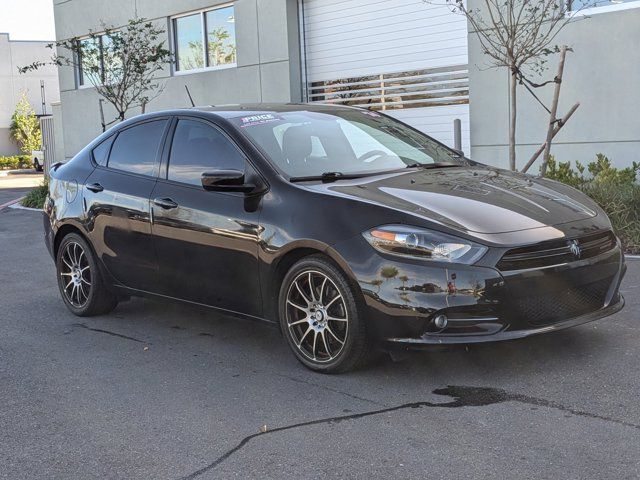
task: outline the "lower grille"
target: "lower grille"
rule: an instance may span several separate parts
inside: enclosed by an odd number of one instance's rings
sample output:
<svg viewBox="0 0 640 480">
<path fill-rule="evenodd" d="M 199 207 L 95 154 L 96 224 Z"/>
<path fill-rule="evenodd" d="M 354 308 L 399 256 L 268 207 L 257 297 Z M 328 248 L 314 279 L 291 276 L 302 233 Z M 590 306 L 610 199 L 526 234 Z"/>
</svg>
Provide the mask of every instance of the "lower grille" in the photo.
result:
<svg viewBox="0 0 640 480">
<path fill-rule="evenodd" d="M 576 287 L 568 288 L 554 292 L 548 292 L 542 295 L 533 295 L 515 299 L 516 315 L 534 326 L 541 326 L 565 320 L 592 312 L 603 307 L 608 290 L 613 280 L 610 277 L 596 282 Z"/>
</svg>

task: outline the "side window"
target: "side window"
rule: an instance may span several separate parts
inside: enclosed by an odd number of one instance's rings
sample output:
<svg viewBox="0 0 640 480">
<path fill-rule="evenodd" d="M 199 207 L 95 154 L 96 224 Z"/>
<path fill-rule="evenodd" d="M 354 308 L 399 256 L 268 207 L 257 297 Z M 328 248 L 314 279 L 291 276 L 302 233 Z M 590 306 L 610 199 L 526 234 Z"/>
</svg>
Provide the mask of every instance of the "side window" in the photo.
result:
<svg viewBox="0 0 640 480">
<path fill-rule="evenodd" d="M 111 146 L 116 135 L 111 136 L 103 141 L 97 146 L 92 150 L 94 160 L 97 164 L 101 166 L 106 166 Z"/>
<path fill-rule="evenodd" d="M 202 173 L 213 170 L 228 169 L 244 170 L 245 159 L 242 154 L 223 133 L 211 126 L 201 122 L 192 120 L 179 120 L 175 130 L 171 148 L 168 170 L 168 179 L 174 181 L 200 186 Z"/>
<path fill-rule="evenodd" d="M 108 167 L 111 168 L 144 175 L 151 176 L 155 175 L 157 154 L 163 139 L 163 134 L 168 120 L 158 120 L 143 123 L 126 129 L 120 132 L 114 141 L 108 161 Z"/>
</svg>

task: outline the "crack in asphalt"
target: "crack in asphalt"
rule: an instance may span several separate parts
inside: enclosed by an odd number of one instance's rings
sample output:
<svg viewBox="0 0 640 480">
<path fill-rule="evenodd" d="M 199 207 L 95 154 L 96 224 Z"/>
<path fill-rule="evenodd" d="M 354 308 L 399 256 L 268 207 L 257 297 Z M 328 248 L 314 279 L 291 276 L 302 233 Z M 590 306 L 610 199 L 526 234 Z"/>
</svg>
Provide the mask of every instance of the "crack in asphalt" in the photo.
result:
<svg viewBox="0 0 640 480">
<path fill-rule="evenodd" d="M 433 394 L 452 397 L 453 401 L 441 403 L 426 401 L 412 402 L 390 407 L 365 412 L 319 419 L 278 427 L 246 436 L 235 446 L 204 467 L 180 478 L 180 480 L 190 480 L 214 469 L 244 447 L 252 440 L 257 437 L 298 428 L 322 424 L 333 424 L 406 409 L 415 409 L 425 407 L 454 408 L 487 406 L 511 401 L 531 405 L 552 408 L 575 415 L 604 421 L 640 430 L 640 425 L 568 407 L 560 403 L 546 399 L 508 392 L 499 388 L 483 387 L 449 386 L 433 390 Z"/>
<path fill-rule="evenodd" d="M 81 328 L 92 331 L 109 335 L 116 337 L 125 339 L 140 343 L 146 344 L 150 345 L 150 343 L 139 339 L 122 334 L 102 329 L 90 327 L 83 323 L 74 323 L 70 326 Z"/>
<path fill-rule="evenodd" d="M 286 375 L 281 374 L 277 374 L 277 376 L 299 383 L 309 385 L 316 387 L 335 393 L 346 396 L 350 398 L 369 403 L 373 404 L 373 405 L 386 407 L 387 405 L 383 403 L 378 402 L 362 397 L 353 394 L 337 389 L 313 382 Z"/>
</svg>

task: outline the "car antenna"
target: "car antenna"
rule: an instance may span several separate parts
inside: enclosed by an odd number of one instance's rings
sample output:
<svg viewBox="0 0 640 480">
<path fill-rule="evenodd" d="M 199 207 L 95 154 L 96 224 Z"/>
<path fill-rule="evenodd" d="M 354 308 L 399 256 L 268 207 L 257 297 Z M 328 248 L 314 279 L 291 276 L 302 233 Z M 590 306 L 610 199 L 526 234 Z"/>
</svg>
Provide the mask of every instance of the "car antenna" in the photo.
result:
<svg viewBox="0 0 640 480">
<path fill-rule="evenodd" d="M 184 85 L 188 96 L 191 103 L 192 107 L 195 107 L 195 104 L 189 90 L 187 85 Z"/>
</svg>

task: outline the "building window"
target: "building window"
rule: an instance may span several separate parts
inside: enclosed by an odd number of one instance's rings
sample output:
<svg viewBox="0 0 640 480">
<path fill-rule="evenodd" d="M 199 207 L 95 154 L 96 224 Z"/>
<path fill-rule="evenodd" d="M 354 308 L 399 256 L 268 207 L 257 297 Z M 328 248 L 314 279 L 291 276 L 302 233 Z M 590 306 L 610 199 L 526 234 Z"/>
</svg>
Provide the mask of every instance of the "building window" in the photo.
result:
<svg viewBox="0 0 640 480">
<path fill-rule="evenodd" d="M 77 76 L 79 86 L 88 86 L 118 83 L 120 72 L 122 65 L 122 59 L 118 56 L 117 49 L 114 45 L 114 37 L 118 32 L 109 35 L 103 34 L 78 40 L 79 46 L 78 56 L 79 56 Z"/>
<path fill-rule="evenodd" d="M 590 13 L 594 13 L 619 10 L 630 8 L 640 7 L 640 0 L 567 0 L 569 10 L 575 12 L 584 10 Z"/>
<path fill-rule="evenodd" d="M 93 38 L 86 38 L 78 40 L 79 46 L 78 57 L 79 55 L 78 84 L 82 86 L 93 84 L 98 84 L 102 83 L 103 71 L 101 49 L 102 37 L 95 37 Z"/>
<path fill-rule="evenodd" d="M 218 8 L 210 9 L 191 14 L 184 15 L 174 18 L 172 22 L 176 65 L 176 71 L 181 72 L 230 66 L 235 66 L 236 62 L 235 18 L 233 4 Z"/>
</svg>

